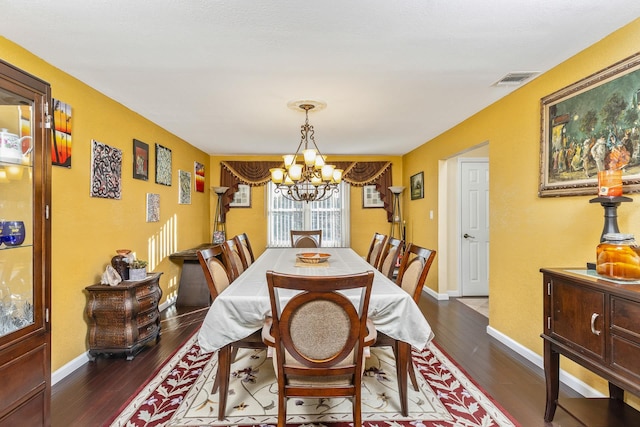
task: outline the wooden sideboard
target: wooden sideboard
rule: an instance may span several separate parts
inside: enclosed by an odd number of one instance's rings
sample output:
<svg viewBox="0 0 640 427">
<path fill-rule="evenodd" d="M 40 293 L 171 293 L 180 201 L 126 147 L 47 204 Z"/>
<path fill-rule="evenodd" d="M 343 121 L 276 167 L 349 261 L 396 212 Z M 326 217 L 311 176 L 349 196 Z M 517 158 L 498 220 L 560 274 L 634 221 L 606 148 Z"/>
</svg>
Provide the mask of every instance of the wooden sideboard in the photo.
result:
<svg viewBox="0 0 640 427">
<path fill-rule="evenodd" d="M 88 294 L 88 300 L 86 311 L 89 322 L 88 342 L 89 346 L 89 357 L 93 360 L 98 354 L 125 354 L 128 360 L 132 360 L 139 351 L 149 342 L 160 338 L 160 320 L 158 304 L 162 295 L 162 291 L 159 285 L 159 278 L 162 273 L 150 273 L 146 279 L 135 281 L 124 281 L 115 286 L 97 284 L 86 287 Z"/>
<path fill-rule="evenodd" d="M 640 425 L 640 413 L 623 402 L 625 390 L 640 396 L 640 284 L 605 280 L 592 270 L 570 269 L 541 269 L 543 276 L 544 308 L 544 332 L 541 336 L 544 341 L 544 363 L 547 399 L 544 419 L 548 422 L 553 420 L 558 405 L 577 418 L 586 417 L 582 420 L 586 425 L 611 426 Z M 608 380 L 610 399 L 569 399 L 565 402 L 558 402 L 560 354 Z"/>
<path fill-rule="evenodd" d="M 182 264 L 182 268 L 179 282 L 176 306 L 181 307 L 205 307 L 210 305 L 211 297 L 203 271 L 198 259 L 197 254 L 198 250 L 209 248 L 216 245 L 205 243 L 193 248 L 170 254 L 169 259 L 174 262 Z"/>
</svg>

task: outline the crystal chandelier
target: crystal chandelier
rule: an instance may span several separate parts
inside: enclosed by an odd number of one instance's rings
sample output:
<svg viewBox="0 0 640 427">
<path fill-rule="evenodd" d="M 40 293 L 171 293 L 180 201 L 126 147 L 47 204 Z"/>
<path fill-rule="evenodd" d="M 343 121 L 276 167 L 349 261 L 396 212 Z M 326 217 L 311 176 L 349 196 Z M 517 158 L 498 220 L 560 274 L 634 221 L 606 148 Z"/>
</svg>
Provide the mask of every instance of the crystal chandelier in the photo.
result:
<svg viewBox="0 0 640 427">
<path fill-rule="evenodd" d="M 319 104 L 308 101 L 304 101 L 292 104 L 305 111 L 305 123 L 301 127 L 301 140 L 295 154 L 283 155 L 284 163 L 283 167 L 270 169 L 271 175 L 271 180 L 275 185 L 275 192 L 281 192 L 284 197 L 291 200 L 308 202 L 328 199 L 334 192 L 338 192 L 338 187 L 342 179 L 343 169 L 336 169 L 334 165 L 325 164 L 326 157 L 321 154 L 314 139 L 314 127 L 309 124 L 308 112 Z M 297 163 L 300 156 L 303 163 Z"/>
</svg>

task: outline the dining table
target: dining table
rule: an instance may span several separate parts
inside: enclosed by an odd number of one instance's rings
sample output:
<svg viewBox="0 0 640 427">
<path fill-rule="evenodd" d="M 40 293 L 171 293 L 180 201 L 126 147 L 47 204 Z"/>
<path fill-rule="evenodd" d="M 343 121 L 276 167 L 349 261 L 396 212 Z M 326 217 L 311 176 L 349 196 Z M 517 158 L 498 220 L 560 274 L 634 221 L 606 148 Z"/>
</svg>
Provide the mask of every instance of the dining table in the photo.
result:
<svg viewBox="0 0 640 427">
<path fill-rule="evenodd" d="M 434 337 L 432 329 L 412 297 L 398 285 L 376 269 L 351 248 L 322 248 L 313 249 L 303 248 L 268 248 L 248 268 L 214 299 L 201 326 L 198 337 L 199 346 L 203 352 L 214 352 L 261 329 L 266 319 L 271 316 L 271 308 L 265 273 L 269 270 L 280 273 L 308 276 L 324 276 L 345 275 L 373 271 L 374 277 L 368 311 L 368 316 L 378 331 L 420 350 L 424 349 Z M 298 259 L 298 254 L 310 252 L 322 253 L 330 255 L 327 261 L 316 263 L 305 263 Z M 356 304 L 360 294 L 357 290 L 351 295 L 347 294 Z M 283 303 L 294 295 L 295 291 L 291 293 L 282 293 Z"/>
<path fill-rule="evenodd" d="M 377 330 L 398 341 L 395 349 L 400 411 L 403 416 L 408 416 L 407 379 L 411 361 L 411 347 L 423 350 L 434 337 L 433 331 L 412 296 L 350 248 L 321 248 L 312 249 L 304 248 L 269 248 L 237 278 L 214 299 L 199 330 L 198 342 L 202 352 L 219 351 L 218 357 L 221 365 L 228 366 L 231 362 L 231 344 L 249 336 L 262 328 L 267 318 L 271 317 L 271 307 L 266 276 L 267 271 L 304 276 L 337 276 L 373 271 L 374 276 L 367 315 Z M 226 374 L 219 383 L 221 398 L 219 418 L 224 418 L 228 379 Z M 323 254 L 329 258 L 322 262 L 312 263 L 303 262 L 299 256 L 310 253 Z M 281 305 L 285 305 L 298 291 L 282 289 L 279 293 Z M 357 307 L 361 293 L 354 289 L 342 291 Z"/>
</svg>

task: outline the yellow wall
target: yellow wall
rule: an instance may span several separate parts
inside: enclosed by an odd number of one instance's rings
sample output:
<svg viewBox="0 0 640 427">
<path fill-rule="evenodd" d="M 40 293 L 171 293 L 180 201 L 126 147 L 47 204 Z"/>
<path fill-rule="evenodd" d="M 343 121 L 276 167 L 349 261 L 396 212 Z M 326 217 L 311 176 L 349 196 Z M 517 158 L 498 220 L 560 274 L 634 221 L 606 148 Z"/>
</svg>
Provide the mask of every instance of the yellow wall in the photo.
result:
<svg viewBox="0 0 640 427">
<path fill-rule="evenodd" d="M 228 237 L 244 232 L 249 236 L 254 254 L 257 258 L 267 246 L 267 219 L 265 205 L 265 186 L 251 188 L 251 208 L 231 208 L 226 217 L 226 229 Z M 389 232 L 390 225 L 387 221 L 386 211 L 382 209 L 362 209 L 362 188 L 352 186 L 351 193 L 351 247 L 362 256 L 366 256 L 374 231 L 385 233 Z M 401 156 L 335 156 L 328 154 L 329 161 L 392 161 L 392 180 L 395 186 L 400 184 L 402 176 Z M 211 179 L 211 186 L 220 185 L 220 161 L 282 161 L 282 156 L 212 156 L 209 168 L 212 172 Z M 213 218 L 218 196 L 211 192 L 210 201 L 210 207 Z M 210 236 L 212 232 L 213 219 L 210 225 Z"/>
<path fill-rule="evenodd" d="M 153 167 L 149 182 L 132 180 L 131 139 L 136 138 L 151 144 L 157 142 L 173 150 L 175 180 L 178 169 L 193 171 L 193 160 L 208 164 L 206 189 L 219 183 L 220 160 L 274 160 L 278 158 L 235 156 L 208 156 L 145 119 L 8 41 L 0 37 L 0 57 L 5 60 L 51 83 L 53 96 L 73 106 L 74 134 L 73 168 L 53 168 L 53 262 L 52 271 L 53 371 L 86 350 L 86 332 L 84 287 L 97 281 L 116 248 L 127 247 L 135 250 L 141 258 L 151 259 L 153 270 L 163 271 L 162 286 L 165 292 L 174 292 L 179 268 L 165 258 L 172 251 L 185 249 L 210 239 L 216 195 L 194 192 L 192 205 L 177 205 L 177 186 L 165 187 L 153 183 Z M 411 175 L 424 170 L 425 188 L 424 199 L 410 201 L 404 191 L 403 212 L 407 221 L 407 240 L 437 249 L 437 221 L 424 221 L 430 210 L 438 213 L 438 162 L 484 142 L 489 141 L 491 248 L 490 259 L 491 327 L 541 355 L 542 303 L 541 267 L 583 266 L 593 260 L 603 223 L 601 208 L 588 202 L 591 196 L 542 198 L 537 197 L 540 147 L 540 99 L 636 52 L 640 35 L 640 19 L 628 25 L 455 127 L 400 158 L 393 158 L 393 184 L 407 186 Z M 90 142 L 91 138 L 121 148 L 125 154 L 123 169 L 123 198 L 119 201 L 89 198 Z M 246 231 L 258 256 L 267 244 L 263 188 L 252 188 L 252 208 L 231 210 L 227 218 L 227 235 Z M 383 210 L 361 209 L 361 189 L 352 189 L 352 245 L 360 254 L 365 255 L 373 231 L 387 232 L 388 226 Z M 636 200 L 619 208 L 619 225 L 622 230 L 640 235 L 640 212 Z M 144 196 L 148 192 L 161 194 L 161 222 L 148 224 L 144 220 Z M 605 383 L 576 366 L 562 365 L 587 383 L 606 391 Z M 437 267 L 429 277 L 427 287 L 438 290 Z M 149 241 L 163 242 L 158 252 L 150 254 Z M 381 160 L 377 157 L 358 157 L 358 160 Z"/>
<path fill-rule="evenodd" d="M 483 142 L 489 141 L 490 175 L 490 326 L 498 331 L 537 353 L 542 354 L 541 333 L 543 329 L 543 296 L 542 277 L 538 270 L 543 267 L 584 267 L 587 261 L 593 261 L 603 225 L 603 211 L 600 206 L 588 203 L 596 194 L 589 196 L 538 198 L 540 147 L 540 102 L 541 98 L 615 63 L 637 52 L 640 38 L 640 19 L 635 21 L 609 36 L 441 135 L 403 156 L 403 181 L 406 185 L 411 175 L 424 169 L 425 174 L 425 199 L 407 203 L 408 234 L 415 241 L 437 245 L 437 221 L 419 221 L 429 209 L 438 212 L 437 192 L 427 189 L 438 189 L 438 162 Z M 618 224 L 622 231 L 640 235 L 640 213 L 637 196 L 631 195 L 635 203 L 623 204 L 618 210 Z M 563 367 L 587 383 L 607 392 L 604 382 L 578 367 L 563 363 Z M 430 274 L 429 288 L 438 290 L 437 275 Z"/>
<path fill-rule="evenodd" d="M 193 179 L 194 160 L 208 166 L 209 156 L 151 122 L 0 36 L 0 58 L 50 83 L 53 97 L 71 105 L 73 125 L 73 152 L 71 169 L 53 166 L 52 177 L 52 311 L 52 372 L 87 351 L 87 323 L 84 313 L 86 302 L 84 287 L 100 281 L 100 276 L 119 247 L 133 249 L 140 259 L 149 260 L 151 271 L 162 271 L 161 284 L 164 300 L 176 291 L 179 266 L 168 260 L 167 254 L 194 246 L 209 239 L 209 194 L 192 192 L 192 205 L 178 205 L 177 170 L 191 171 Z M 92 139 L 121 149 L 123 153 L 121 201 L 90 197 L 90 148 Z M 134 137 L 150 145 L 149 181 L 132 179 L 132 141 Z M 158 143 L 172 150 L 172 186 L 155 185 L 155 162 L 154 143 Z M 147 192 L 160 194 L 160 222 L 146 223 L 146 196 Z M 206 171 L 207 175 L 207 189 L 210 171 Z"/>
</svg>

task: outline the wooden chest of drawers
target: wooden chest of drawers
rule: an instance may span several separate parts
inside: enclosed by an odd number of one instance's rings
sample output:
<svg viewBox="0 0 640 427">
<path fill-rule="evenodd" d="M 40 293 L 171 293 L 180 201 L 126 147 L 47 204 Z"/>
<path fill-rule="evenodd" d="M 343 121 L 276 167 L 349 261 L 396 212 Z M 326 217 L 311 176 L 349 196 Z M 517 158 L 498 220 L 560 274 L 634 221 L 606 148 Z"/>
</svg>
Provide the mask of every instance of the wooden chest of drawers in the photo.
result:
<svg viewBox="0 0 640 427">
<path fill-rule="evenodd" d="M 559 375 L 559 355 L 563 355 L 609 381 L 610 399 L 606 399 L 603 404 L 592 398 L 579 404 L 589 409 L 591 418 L 602 416 L 603 421 L 595 425 L 640 425 L 640 414 L 623 403 L 624 390 L 640 396 L 640 285 L 605 280 L 586 270 L 542 269 L 544 292 L 544 359 L 547 394 L 545 421 L 552 421 L 557 406 L 561 406 L 571 414 L 577 408 L 577 402 L 569 402 L 572 406 L 571 410 L 558 401 Z M 598 414 L 595 409 L 599 406 L 607 410 L 608 414 Z"/>
<path fill-rule="evenodd" d="M 131 360 L 147 343 L 160 338 L 160 320 L 158 306 L 162 293 L 159 283 L 159 278 L 162 273 L 152 273 L 145 279 L 138 281 L 124 281 L 116 286 L 97 284 L 86 287 L 88 294 L 88 300 L 86 311 L 89 322 L 88 342 L 89 346 L 89 355 L 92 360 L 99 354 L 126 354 L 127 360 Z"/>
</svg>

